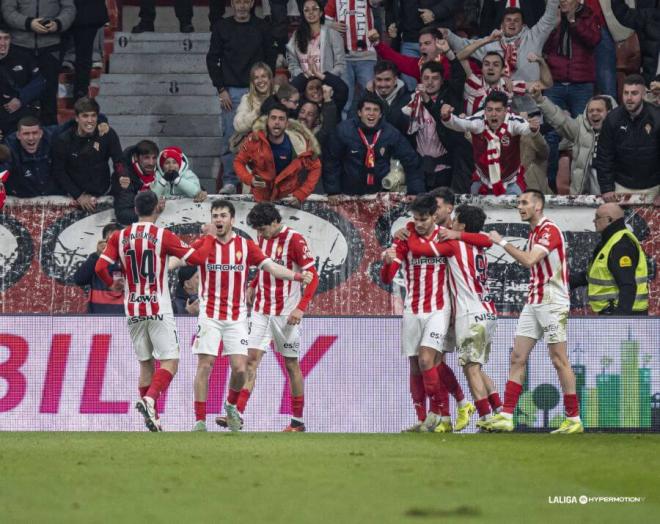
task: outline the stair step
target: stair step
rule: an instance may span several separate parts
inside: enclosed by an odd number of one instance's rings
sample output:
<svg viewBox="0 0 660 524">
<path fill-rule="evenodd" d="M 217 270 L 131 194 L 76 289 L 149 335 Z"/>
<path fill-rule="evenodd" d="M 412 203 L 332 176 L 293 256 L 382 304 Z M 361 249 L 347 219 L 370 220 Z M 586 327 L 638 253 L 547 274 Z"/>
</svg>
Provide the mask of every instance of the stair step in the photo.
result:
<svg viewBox="0 0 660 524">
<path fill-rule="evenodd" d="M 167 42 L 186 39 L 194 42 L 205 41 L 210 41 L 211 33 L 209 32 L 203 32 L 196 32 L 184 34 L 179 32 L 147 32 L 138 34 L 134 34 L 130 32 L 115 32 L 114 36 L 116 44 L 120 46 L 120 40 L 130 42 L 128 43 L 139 42 Z"/>
<path fill-rule="evenodd" d="M 151 96 L 107 96 L 101 95 L 96 99 L 104 113 L 108 115 L 132 115 L 136 118 L 140 115 L 220 115 L 220 106 L 217 96 L 181 96 L 173 97 Z"/>
<path fill-rule="evenodd" d="M 176 54 L 180 53 L 194 55 L 206 55 L 209 49 L 210 41 L 210 33 L 207 39 L 195 40 L 188 38 L 184 35 L 180 34 L 170 40 L 148 40 L 125 38 L 126 37 L 115 38 L 114 45 L 114 49 L 117 54 L 125 54 L 148 53 Z"/>
<path fill-rule="evenodd" d="M 220 151 L 221 141 L 220 137 L 191 137 L 169 136 L 129 136 L 121 135 L 122 146 L 125 147 L 135 144 L 142 140 L 146 139 L 154 141 L 161 149 L 172 146 L 179 146 L 187 157 L 200 157 L 215 154 L 220 155 Z"/>
<path fill-rule="evenodd" d="M 153 73 L 160 74 L 175 73 L 181 75 L 191 73 L 207 73 L 206 60 L 199 55 L 189 54 L 172 54 L 164 55 L 153 53 L 145 54 L 114 53 L 110 58 L 109 73 Z"/>
<path fill-rule="evenodd" d="M 195 82 L 188 82 L 187 75 L 171 76 L 177 79 L 165 80 L 166 75 L 160 75 L 147 81 L 137 82 L 119 81 L 121 82 L 108 82 L 105 78 L 101 85 L 101 91 L 104 96 L 117 95 L 139 95 L 152 96 L 156 95 L 173 96 L 194 95 L 217 96 L 217 91 L 212 84 L 208 76 L 204 74 L 205 79 L 205 83 Z M 130 75 L 107 75 L 109 76 L 120 77 Z M 189 75 L 192 76 L 202 76 L 200 75 Z"/>
<path fill-rule="evenodd" d="M 128 73 L 110 73 L 102 75 L 102 84 L 131 84 L 155 82 L 169 83 L 172 82 L 184 82 L 190 84 L 210 84 L 211 80 L 206 70 L 204 73 L 188 74 L 184 76 L 176 73 L 162 74 L 156 77 L 152 74 Z"/>
<path fill-rule="evenodd" d="M 120 137 L 127 136 L 137 136 L 158 137 L 175 136 L 186 137 L 205 136 L 209 137 L 221 135 L 221 123 L 218 115 L 197 115 L 193 117 L 186 115 L 143 115 L 138 118 L 132 115 L 112 115 L 109 119 L 111 125 L 116 131 Z"/>
</svg>

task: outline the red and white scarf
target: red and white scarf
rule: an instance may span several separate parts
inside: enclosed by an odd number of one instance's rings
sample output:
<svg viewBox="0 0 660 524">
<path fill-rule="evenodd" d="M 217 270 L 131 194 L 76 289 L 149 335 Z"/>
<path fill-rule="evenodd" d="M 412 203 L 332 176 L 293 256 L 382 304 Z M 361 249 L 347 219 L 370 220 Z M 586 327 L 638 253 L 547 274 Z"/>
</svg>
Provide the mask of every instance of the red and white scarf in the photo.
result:
<svg viewBox="0 0 660 524">
<path fill-rule="evenodd" d="M 326 8 L 325 13 L 327 18 L 346 23 L 347 30 L 344 36 L 346 48 L 350 52 L 355 52 L 374 51 L 373 46 L 367 36 L 370 31 L 375 28 L 374 20 L 372 10 L 368 0 L 335 0 L 335 2 L 330 2 Z M 359 41 L 362 45 L 362 47 L 358 45 Z"/>
<path fill-rule="evenodd" d="M 381 133 L 381 129 L 375 133 L 371 145 L 368 141 L 363 131 L 358 126 L 358 133 L 362 142 L 366 148 L 366 152 L 364 164 L 367 171 L 367 185 L 371 186 L 375 184 L 375 176 L 374 171 L 376 160 L 375 148 Z"/>
<path fill-rule="evenodd" d="M 483 132 L 484 136 L 487 140 L 487 148 L 486 152 L 489 178 L 493 193 L 500 196 L 506 192 L 506 188 L 501 179 L 501 166 L 500 162 L 501 156 L 501 138 L 508 133 L 508 115 L 504 122 L 496 132 L 493 132 L 486 126 Z"/>
<path fill-rule="evenodd" d="M 137 161 L 133 161 L 132 165 L 134 172 L 138 174 L 143 185 L 140 189 L 140 191 L 144 191 L 148 190 L 155 179 L 155 172 L 149 173 L 143 171 L 141 167 Z"/>
<path fill-rule="evenodd" d="M 504 67 L 503 76 L 511 77 L 517 69 L 518 51 L 521 41 L 521 37 L 509 43 L 507 43 L 503 37 L 500 41 L 500 44 L 503 50 L 505 69 Z"/>
</svg>

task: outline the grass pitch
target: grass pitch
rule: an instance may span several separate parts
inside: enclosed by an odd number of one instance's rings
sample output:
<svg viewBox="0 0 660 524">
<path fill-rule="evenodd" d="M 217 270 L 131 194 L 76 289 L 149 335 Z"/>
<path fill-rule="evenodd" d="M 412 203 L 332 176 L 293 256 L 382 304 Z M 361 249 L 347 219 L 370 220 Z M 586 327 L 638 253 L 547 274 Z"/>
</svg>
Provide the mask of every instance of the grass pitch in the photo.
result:
<svg viewBox="0 0 660 524">
<path fill-rule="evenodd" d="M 658 522 L 660 511 L 660 435 L 596 434 L 565 436 L 542 434 L 487 435 L 381 434 L 232 434 L 216 433 L 0 433 L 0 523 L 94 522 L 153 522 L 310 523 L 545 522 L 644 523 Z M 552 504 L 548 497 L 578 497 L 582 495 L 644 497 L 641 503 Z"/>
</svg>

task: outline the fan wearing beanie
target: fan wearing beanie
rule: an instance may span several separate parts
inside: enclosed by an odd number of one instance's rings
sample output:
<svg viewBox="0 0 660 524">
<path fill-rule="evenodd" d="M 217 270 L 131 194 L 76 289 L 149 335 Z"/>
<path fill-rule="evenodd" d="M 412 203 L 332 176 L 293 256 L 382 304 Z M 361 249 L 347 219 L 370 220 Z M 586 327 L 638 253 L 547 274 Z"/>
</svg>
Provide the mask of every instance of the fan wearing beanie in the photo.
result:
<svg viewBox="0 0 660 524">
<path fill-rule="evenodd" d="M 178 196 L 193 198 L 196 202 L 200 202 L 206 199 L 207 193 L 201 189 L 200 183 L 198 177 L 192 170 L 186 156 L 179 147 L 173 146 L 162 149 L 158 157 L 156 171 L 156 179 L 151 188 L 159 197 Z"/>
</svg>

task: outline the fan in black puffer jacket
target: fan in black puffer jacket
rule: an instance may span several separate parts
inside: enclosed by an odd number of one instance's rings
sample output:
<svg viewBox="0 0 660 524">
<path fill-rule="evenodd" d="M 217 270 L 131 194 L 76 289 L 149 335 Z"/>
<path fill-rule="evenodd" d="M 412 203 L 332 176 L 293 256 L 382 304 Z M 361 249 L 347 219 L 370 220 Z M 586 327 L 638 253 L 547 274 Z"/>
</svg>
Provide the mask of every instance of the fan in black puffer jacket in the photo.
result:
<svg viewBox="0 0 660 524">
<path fill-rule="evenodd" d="M 74 85 L 74 100 L 87 96 L 90 82 L 94 41 L 99 28 L 103 27 L 109 20 L 105 0 L 75 0 L 76 16 L 70 31 L 74 43 L 76 60 L 76 71 Z"/>
</svg>

